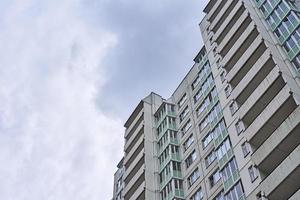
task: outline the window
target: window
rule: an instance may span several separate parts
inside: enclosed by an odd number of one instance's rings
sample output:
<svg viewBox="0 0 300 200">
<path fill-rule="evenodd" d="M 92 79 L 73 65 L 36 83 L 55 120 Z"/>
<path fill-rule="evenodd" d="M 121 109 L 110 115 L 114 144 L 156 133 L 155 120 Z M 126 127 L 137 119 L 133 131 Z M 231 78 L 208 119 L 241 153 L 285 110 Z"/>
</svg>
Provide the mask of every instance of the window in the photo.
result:
<svg viewBox="0 0 300 200">
<path fill-rule="evenodd" d="M 182 127 L 181 132 L 182 130 L 182 136 L 191 128 L 192 124 L 190 119 L 189 119 L 186 124 Z"/>
<path fill-rule="evenodd" d="M 215 159 L 216 161 L 216 154 L 214 150 L 213 151 L 212 150 L 206 158 L 205 157 L 205 162 L 206 168 L 210 166 L 213 162 Z"/>
<path fill-rule="evenodd" d="M 191 196 L 190 200 L 202 200 L 203 198 L 203 193 L 201 188 L 197 190 L 196 193 L 194 193 L 192 197 Z"/>
<path fill-rule="evenodd" d="M 182 122 L 189 112 L 189 109 L 187 105 L 185 108 L 179 116 L 180 122 Z"/>
<path fill-rule="evenodd" d="M 238 106 L 236 102 L 237 101 L 233 101 L 229 106 L 229 108 L 232 116 L 233 115 L 234 115 L 237 110 L 238 110 Z"/>
<path fill-rule="evenodd" d="M 245 142 L 241 145 L 241 146 L 244 157 L 246 157 L 250 152 L 250 145 L 247 141 Z"/>
<path fill-rule="evenodd" d="M 227 85 L 225 89 L 224 89 L 226 97 L 229 97 L 231 93 L 231 86 L 229 85 Z"/>
<path fill-rule="evenodd" d="M 225 200 L 224 197 L 223 192 L 219 193 L 214 199 L 215 200 Z"/>
<path fill-rule="evenodd" d="M 187 99 L 187 97 L 186 92 L 179 101 L 178 103 L 178 107 L 181 108 L 186 101 Z"/>
<path fill-rule="evenodd" d="M 220 73 L 221 82 L 223 83 L 225 80 L 225 74 L 226 76 L 225 71 L 222 71 L 221 75 Z"/>
<path fill-rule="evenodd" d="M 220 175 L 219 170 L 216 170 L 209 178 L 210 185 L 211 189 L 221 178 L 221 173 Z"/>
<path fill-rule="evenodd" d="M 257 172 L 257 168 L 256 167 L 252 165 L 252 167 L 251 165 L 248 169 L 251 181 L 254 182 L 257 178 L 258 177 Z"/>
<path fill-rule="evenodd" d="M 198 168 L 197 167 L 187 179 L 188 184 L 188 188 L 190 188 L 197 180 L 200 176 L 200 172 Z"/>
<path fill-rule="evenodd" d="M 185 161 L 186 165 L 186 168 L 188 168 L 193 164 L 197 157 L 196 151 L 194 150 L 187 158 Z"/>
<path fill-rule="evenodd" d="M 120 178 L 117 183 L 116 188 L 117 192 L 121 187 L 122 181 L 122 178 Z"/>
<path fill-rule="evenodd" d="M 211 132 L 209 133 L 208 133 L 202 141 L 203 149 L 205 149 L 208 145 L 214 138 L 214 134 Z"/>
<path fill-rule="evenodd" d="M 244 195 L 243 188 L 241 182 L 239 182 L 226 194 L 224 199 L 229 200 L 237 200 L 242 199 L 243 195 Z"/>
<path fill-rule="evenodd" d="M 194 103 L 197 103 L 200 98 L 202 95 L 202 88 L 200 88 L 197 92 L 193 98 L 194 98 Z"/>
<path fill-rule="evenodd" d="M 224 182 L 226 181 L 232 176 L 237 173 L 238 167 L 236 161 L 236 160 L 234 157 L 232 160 L 228 162 L 222 170 L 221 173 L 222 173 L 222 177 Z"/>
<path fill-rule="evenodd" d="M 211 95 L 208 95 L 208 96 L 198 108 L 196 110 L 198 118 L 199 117 L 201 113 L 205 110 L 210 103 L 211 103 L 212 99 Z"/>
<path fill-rule="evenodd" d="M 221 160 L 226 153 L 231 149 L 231 146 L 229 138 L 227 138 L 218 148 L 216 152 L 217 152 L 218 161 L 219 160 Z"/>
<path fill-rule="evenodd" d="M 244 125 L 242 121 L 240 119 L 235 125 L 236 130 L 238 135 L 244 131 Z"/>
<path fill-rule="evenodd" d="M 206 117 L 200 124 L 199 126 L 200 130 L 201 131 L 205 129 L 208 124 L 209 126 L 209 121 L 210 123 L 209 118 L 210 117 Z"/>
<path fill-rule="evenodd" d="M 214 136 L 214 138 L 218 138 L 220 134 L 221 135 L 223 132 L 227 131 L 224 119 L 222 119 L 215 127 L 212 131 Z"/>
<path fill-rule="evenodd" d="M 191 146 L 194 141 L 194 138 L 192 133 L 187 140 L 183 143 L 184 151 L 185 151 Z"/>
</svg>

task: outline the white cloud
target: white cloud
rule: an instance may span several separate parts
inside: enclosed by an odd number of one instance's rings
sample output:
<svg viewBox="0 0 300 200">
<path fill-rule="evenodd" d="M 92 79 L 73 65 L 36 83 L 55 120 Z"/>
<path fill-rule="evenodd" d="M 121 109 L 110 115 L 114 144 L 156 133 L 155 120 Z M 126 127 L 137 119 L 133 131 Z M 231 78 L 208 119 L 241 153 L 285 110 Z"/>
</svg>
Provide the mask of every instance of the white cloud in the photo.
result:
<svg viewBox="0 0 300 200">
<path fill-rule="evenodd" d="M 8 0 L 0 3 L 0 111 L 0 199 L 13 200 L 103 200 L 111 198 L 113 173 L 115 169 L 116 159 L 120 158 L 123 140 L 123 131 L 122 124 L 119 119 L 113 119 L 106 116 L 95 105 L 96 94 L 100 92 L 105 80 L 105 70 L 101 62 L 106 53 L 111 50 L 118 41 L 114 34 L 88 23 L 80 11 L 82 2 L 71 0 L 53 0 L 49 1 L 29 0 Z"/>
</svg>

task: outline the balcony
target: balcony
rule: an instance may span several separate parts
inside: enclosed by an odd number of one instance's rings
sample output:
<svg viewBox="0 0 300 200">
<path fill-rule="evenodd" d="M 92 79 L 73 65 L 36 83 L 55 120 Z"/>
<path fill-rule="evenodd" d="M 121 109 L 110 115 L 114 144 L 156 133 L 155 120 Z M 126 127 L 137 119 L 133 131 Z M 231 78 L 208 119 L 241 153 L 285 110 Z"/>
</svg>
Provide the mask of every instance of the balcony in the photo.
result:
<svg viewBox="0 0 300 200">
<path fill-rule="evenodd" d="M 125 143 L 124 149 L 126 153 L 128 153 L 134 149 L 134 147 L 138 141 L 141 139 L 139 138 L 143 138 L 144 132 L 144 122 L 142 122 L 142 124 L 141 122 L 135 131 L 129 139 Z"/>
<path fill-rule="evenodd" d="M 207 107 L 199 114 L 197 112 L 197 116 L 199 120 L 200 119 L 202 120 L 212 109 L 217 103 L 219 100 L 218 96 L 214 97 L 213 99 Z"/>
<path fill-rule="evenodd" d="M 228 192 L 240 179 L 239 171 L 237 170 L 232 173 L 232 174 L 227 180 L 223 181 L 224 191 L 224 193 Z"/>
<path fill-rule="evenodd" d="M 215 127 L 220 121 L 223 117 L 223 112 L 219 112 L 217 115 L 210 123 L 211 130 L 215 128 Z"/>
<path fill-rule="evenodd" d="M 177 131 L 177 129 L 176 124 L 171 124 L 167 123 L 167 124 L 162 130 L 158 136 L 158 140 L 160 140 L 164 135 L 167 131 L 168 130 L 172 130 Z"/>
<path fill-rule="evenodd" d="M 223 132 L 219 134 L 215 139 L 214 137 L 214 146 L 215 148 L 219 147 L 219 146 L 223 141 L 226 137 L 227 139 L 228 133 L 227 129 L 226 129 L 224 130 L 223 131 Z"/>
<path fill-rule="evenodd" d="M 254 120 L 252 124 L 248 125 L 244 124 L 248 126 L 244 134 L 248 139 L 249 143 L 253 145 L 256 149 L 272 134 L 289 115 L 294 111 L 297 106 L 293 98 L 287 85 L 275 96 L 275 97 L 268 105 L 260 115 Z"/>
<path fill-rule="evenodd" d="M 127 141 L 130 140 L 130 139 L 135 132 L 137 128 L 138 128 L 141 123 L 143 123 L 144 118 L 144 114 L 143 109 L 136 115 L 136 117 L 132 122 L 128 128 L 126 129 L 125 133 L 125 137 Z"/>
<path fill-rule="evenodd" d="M 141 175 L 136 181 L 129 185 L 125 185 L 125 187 L 123 191 L 124 195 L 124 200 L 128 200 L 135 199 L 132 197 L 138 197 L 143 192 L 145 185 L 145 176 L 143 175 Z"/>
<path fill-rule="evenodd" d="M 195 104 L 195 107 L 197 107 L 201 104 L 203 103 L 203 102 L 206 98 L 210 92 L 211 92 L 215 85 L 214 83 L 211 83 L 209 87 L 202 93 L 200 97 Z"/>
<path fill-rule="evenodd" d="M 256 164 L 259 170 L 263 172 L 265 175 L 269 175 L 277 167 L 300 143 L 300 137 L 299 133 L 300 127 L 300 107 L 298 107 L 277 129 L 253 154 L 252 157 L 253 160 Z"/>
<path fill-rule="evenodd" d="M 174 192 L 169 193 L 169 195 L 164 199 L 167 200 L 174 200 L 174 198 L 177 198 L 175 199 L 180 200 L 184 198 L 184 193 L 183 189 L 175 189 Z"/>
<path fill-rule="evenodd" d="M 249 13 L 246 11 L 244 6 L 242 6 L 236 13 L 224 29 L 221 32 L 221 28 L 213 37 L 214 37 L 214 42 L 215 40 L 218 45 L 217 50 L 219 53 L 228 42 L 231 38 L 232 37 L 226 37 L 228 34 L 228 36 L 232 36 L 238 32 L 239 27 L 245 22 L 246 18 L 250 17 L 249 16 Z"/>
<path fill-rule="evenodd" d="M 223 7 L 217 15 L 215 19 L 211 23 L 211 30 L 215 33 L 217 32 L 220 27 L 223 23 L 226 18 L 230 15 L 232 11 L 235 7 L 239 1 L 237 0 L 234 0 L 230 1 L 226 1 L 225 5 Z"/>
<path fill-rule="evenodd" d="M 296 44 L 288 53 L 288 57 L 290 61 L 292 61 L 300 51 L 300 39 Z"/>
<path fill-rule="evenodd" d="M 175 145 L 179 145 L 179 140 L 175 138 L 172 138 L 168 137 L 167 141 L 159 148 L 158 149 L 159 155 L 165 150 L 167 146 L 171 144 Z"/>
<path fill-rule="evenodd" d="M 134 174 L 144 163 L 144 152 L 142 151 L 140 151 L 133 161 L 129 164 L 131 165 L 125 165 L 125 170 L 124 177 L 123 177 L 125 181 L 126 182 L 127 182 L 131 179 Z"/>
<path fill-rule="evenodd" d="M 294 192 L 293 196 L 288 199 L 290 200 L 299 200 L 300 198 L 300 189 L 295 193 Z"/>
<path fill-rule="evenodd" d="M 212 22 L 223 7 L 227 1 L 225 0 L 214 0 L 215 2 L 211 1 L 210 0 L 208 4 L 214 5 L 210 8 L 212 9 L 207 13 L 207 18 L 209 22 Z"/>
<path fill-rule="evenodd" d="M 172 178 L 182 179 L 182 173 L 181 171 L 173 170 L 172 172 L 168 174 L 160 184 L 160 190 L 162 190 L 167 184 L 168 183 L 170 182 Z"/>
<path fill-rule="evenodd" d="M 128 181 L 130 182 L 125 183 L 124 193 L 126 193 L 133 188 L 134 185 L 135 187 L 136 182 L 140 179 L 145 179 L 145 169 L 143 164 L 143 167 L 142 167 L 135 172 L 133 177 Z"/>
<path fill-rule="evenodd" d="M 282 1 L 280 0 L 273 0 L 271 1 L 270 2 L 271 7 L 270 5 L 270 7 L 266 7 L 266 12 L 263 12 L 265 19 L 269 17 L 269 16 L 273 11 L 275 8 L 279 3 L 280 2 Z"/>
<path fill-rule="evenodd" d="M 274 98 L 281 90 L 285 85 L 285 83 L 278 68 L 274 68 L 262 82 L 257 87 L 240 108 L 239 115 L 243 122 L 247 124 L 251 124 L 256 118 L 265 108 Z"/>
<path fill-rule="evenodd" d="M 254 25 L 254 23 L 250 17 L 248 12 L 246 10 L 241 18 L 241 20 L 239 19 L 234 26 L 233 28 L 232 26 L 228 34 L 228 38 L 227 36 L 223 41 L 226 41 L 223 43 L 220 44 L 217 49 L 221 56 L 223 57 L 229 52 L 232 47 L 236 42 L 242 35 L 247 33 L 249 27 L 253 27 Z M 226 27 L 226 29 L 228 28 L 229 30 L 229 27 Z M 231 34 L 233 35 L 230 35 Z"/>
<path fill-rule="evenodd" d="M 248 33 L 240 37 L 236 43 L 233 46 L 224 58 L 222 62 L 222 63 L 224 67 L 227 71 L 229 73 L 232 68 L 238 63 L 238 61 L 242 62 L 246 61 L 241 59 L 244 55 L 250 55 L 246 52 L 252 51 L 253 52 L 258 46 L 256 47 L 254 46 L 261 43 L 262 39 L 258 32 L 256 28 L 254 28 L 251 33 Z M 244 37 L 248 36 L 247 37 L 247 38 Z"/>
<path fill-rule="evenodd" d="M 155 122 L 156 129 L 161 123 L 167 116 L 176 117 L 176 113 L 171 111 L 167 111 L 163 113 L 163 114 L 158 121 Z"/>
<path fill-rule="evenodd" d="M 168 163 L 172 160 L 179 162 L 181 162 L 180 154 L 178 153 L 170 153 L 172 154 L 168 156 L 160 165 L 159 173 L 165 168 Z"/>
<path fill-rule="evenodd" d="M 262 82 L 275 66 L 274 62 L 270 56 L 269 51 L 265 51 L 263 55 L 256 62 L 248 72 L 244 72 L 240 74 L 238 78 L 239 83 L 234 88 L 232 92 L 232 97 L 233 95 L 239 105 L 242 105 L 248 98 L 258 86 Z M 242 75 L 245 74 L 244 76 Z"/>
<path fill-rule="evenodd" d="M 288 13 L 292 10 L 289 8 L 285 8 L 282 13 L 279 13 L 279 19 L 275 21 L 271 24 L 271 30 L 274 31 L 275 31 L 275 30 L 279 25 L 286 16 L 287 18 Z"/>
<path fill-rule="evenodd" d="M 267 0 L 255 0 L 257 7 L 260 8 L 260 6 Z"/>
<path fill-rule="evenodd" d="M 287 31 L 286 29 L 279 38 L 279 41 L 282 46 L 286 40 L 290 37 L 291 33 L 293 33 L 300 24 L 300 22 L 298 21 L 292 21 L 292 24 L 287 27 Z"/>
<path fill-rule="evenodd" d="M 131 164 L 141 152 L 144 152 L 144 138 L 142 137 L 138 140 L 140 140 L 140 142 L 135 144 L 134 150 L 131 151 L 127 154 L 125 154 L 124 161 L 124 165 L 127 169 Z"/>
<path fill-rule="evenodd" d="M 256 77 L 256 81 L 260 80 L 260 82 L 263 80 L 263 77 L 266 77 L 268 73 L 274 65 L 274 61 L 268 59 L 271 57 L 270 51 L 269 51 L 264 43 L 264 42 L 257 40 L 255 44 L 252 45 L 252 49 L 246 52 L 232 69 L 226 76 L 227 80 L 233 88 L 237 87 L 242 80 L 246 77 L 252 76 L 255 74 L 250 72 L 255 72 L 261 68 L 267 67 L 266 68 L 268 69 L 262 69 L 261 72 L 263 72 L 262 75 Z M 257 84 L 252 84 L 258 86 L 260 84 L 259 83 L 255 83 Z M 249 82 L 251 79 L 248 78 Z"/>
<path fill-rule="evenodd" d="M 124 200 L 138 200 L 136 199 L 142 200 L 146 198 L 141 196 L 145 195 L 145 180 L 141 178 L 142 179 L 138 180 L 137 184 L 134 185 L 134 188 L 132 188 L 126 192 L 125 193 L 126 186 L 124 189 Z M 143 177 L 142 175 L 141 177 Z"/>
<path fill-rule="evenodd" d="M 229 149 L 225 155 L 219 160 L 218 159 L 219 167 L 220 170 L 223 169 L 223 168 L 230 159 L 234 156 L 233 151 L 232 149 Z"/>
<path fill-rule="evenodd" d="M 245 9 L 242 2 L 240 0 L 235 6 L 232 11 L 224 21 L 218 30 L 213 37 L 214 40 L 219 44 L 220 44 L 220 40 L 226 36 L 228 32 L 233 26 L 242 14 Z M 219 40 L 216 40 L 217 39 Z"/>
<path fill-rule="evenodd" d="M 297 147 L 297 148 L 293 150 L 291 154 L 286 158 L 284 160 L 279 166 L 277 166 L 275 170 L 265 179 L 263 181 L 260 186 L 260 190 L 264 191 L 268 199 L 277 200 L 289 199 L 293 194 L 299 190 L 300 186 L 300 180 L 299 182 L 300 174 L 300 146 Z"/>
</svg>

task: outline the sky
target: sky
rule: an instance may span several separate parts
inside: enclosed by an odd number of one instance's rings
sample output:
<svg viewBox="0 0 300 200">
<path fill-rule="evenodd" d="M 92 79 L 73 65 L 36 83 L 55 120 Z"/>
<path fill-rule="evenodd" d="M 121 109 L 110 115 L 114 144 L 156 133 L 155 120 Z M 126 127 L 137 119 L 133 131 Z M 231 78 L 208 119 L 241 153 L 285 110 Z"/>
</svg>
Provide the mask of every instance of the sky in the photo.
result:
<svg viewBox="0 0 300 200">
<path fill-rule="evenodd" d="M 153 90 L 166 98 L 170 96 L 192 65 L 194 58 L 202 45 L 198 24 L 203 16 L 202 11 L 207 0 L 50 0 L 1 0 L 0 5 L 0 167 L 0 199 L 15 200 L 110 200 L 112 196 L 113 173 L 119 160 L 122 156 L 123 146 L 124 123 L 138 102 Z"/>
</svg>

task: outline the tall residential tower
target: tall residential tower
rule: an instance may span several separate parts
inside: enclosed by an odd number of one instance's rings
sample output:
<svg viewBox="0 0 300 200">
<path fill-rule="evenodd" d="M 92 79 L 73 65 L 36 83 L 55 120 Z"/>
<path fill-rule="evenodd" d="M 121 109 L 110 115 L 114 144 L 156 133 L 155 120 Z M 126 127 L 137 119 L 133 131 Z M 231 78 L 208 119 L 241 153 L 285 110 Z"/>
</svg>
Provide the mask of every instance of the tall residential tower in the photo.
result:
<svg viewBox="0 0 300 200">
<path fill-rule="evenodd" d="M 184 200 L 254 200 L 258 199 L 281 200 L 300 200 L 300 78 L 300 1 L 284 0 L 210 0 L 204 10 L 206 14 L 200 25 L 204 46 L 194 60 L 196 62 L 170 98 L 165 99 L 153 92 L 139 103 L 125 124 L 125 153 L 123 162 L 122 191 L 121 200 Z"/>
</svg>

